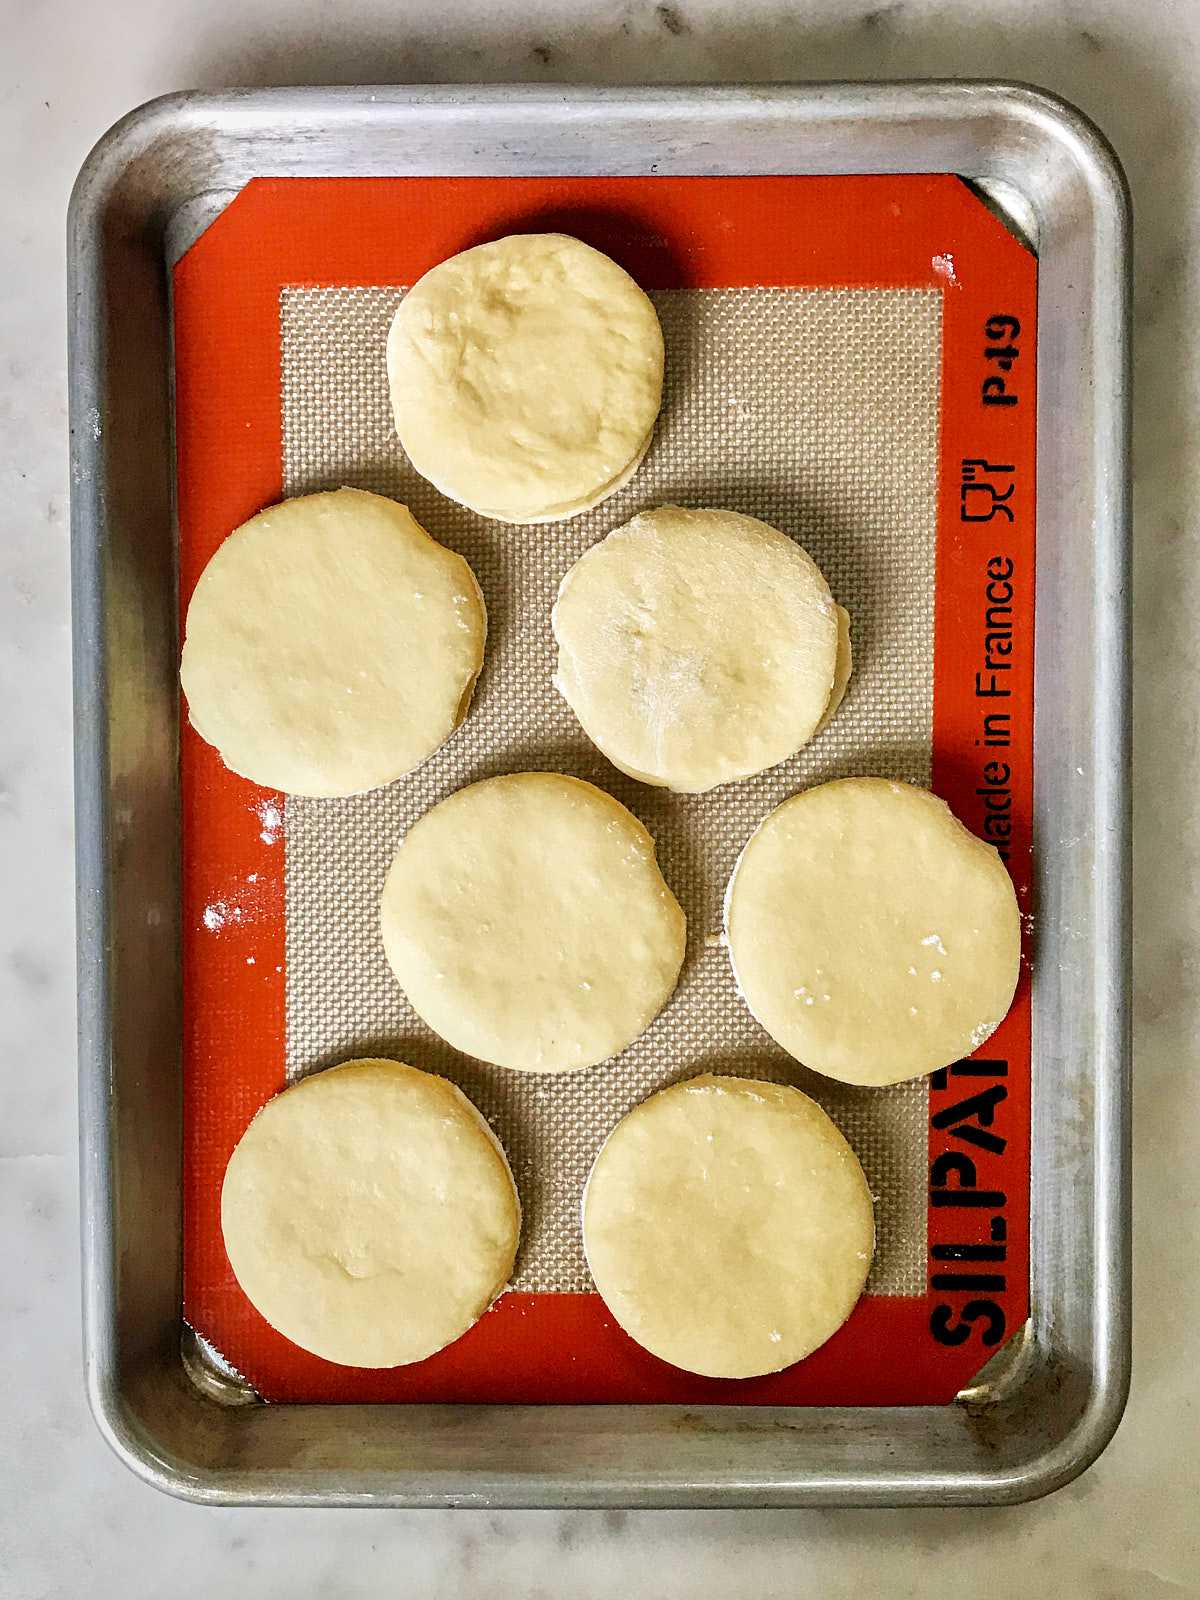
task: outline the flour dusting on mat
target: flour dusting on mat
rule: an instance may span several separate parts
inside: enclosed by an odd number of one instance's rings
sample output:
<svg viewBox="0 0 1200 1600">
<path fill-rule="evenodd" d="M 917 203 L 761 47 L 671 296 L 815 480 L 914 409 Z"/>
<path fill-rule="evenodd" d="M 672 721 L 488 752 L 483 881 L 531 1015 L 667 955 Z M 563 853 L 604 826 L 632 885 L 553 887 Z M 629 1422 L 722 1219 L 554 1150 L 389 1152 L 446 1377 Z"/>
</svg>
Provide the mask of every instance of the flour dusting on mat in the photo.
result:
<svg viewBox="0 0 1200 1600">
<path fill-rule="evenodd" d="M 933 255 L 931 262 L 932 270 L 949 285 L 956 287 L 961 287 L 956 274 L 954 258 L 951 253 Z"/>
<path fill-rule="evenodd" d="M 284 824 L 284 815 L 280 806 L 275 801 L 263 801 L 252 808 L 262 824 L 260 839 L 269 846 L 275 844 L 282 835 Z"/>
<path fill-rule="evenodd" d="M 215 901 L 205 907 L 203 915 L 204 926 L 211 932 L 219 932 L 230 922 L 242 922 L 243 910 L 240 905 L 231 905 L 225 901 Z"/>
</svg>

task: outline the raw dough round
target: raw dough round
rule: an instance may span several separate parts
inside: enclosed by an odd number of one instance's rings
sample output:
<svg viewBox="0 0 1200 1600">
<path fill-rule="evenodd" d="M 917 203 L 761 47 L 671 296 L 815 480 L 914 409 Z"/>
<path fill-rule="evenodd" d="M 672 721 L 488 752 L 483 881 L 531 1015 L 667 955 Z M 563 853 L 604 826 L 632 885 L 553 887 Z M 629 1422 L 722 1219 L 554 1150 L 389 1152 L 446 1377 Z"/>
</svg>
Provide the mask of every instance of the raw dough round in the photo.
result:
<svg viewBox="0 0 1200 1600">
<path fill-rule="evenodd" d="M 804 1358 L 826 1341 L 849 1316 L 865 1284 L 874 1248 L 873 1207 L 866 1180 L 850 1146 L 819 1105 L 792 1087 L 731 1077 L 705 1075 L 667 1089 L 640 1104 L 616 1126 L 597 1157 L 585 1192 L 583 1214 L 585 1253 L 599 1292 L 624 1330 L 653 1354 L 685 1370 L 713 1377 L 743 1378 L 775 1372 Z"/>
<path fill-rule="evenodd" d="M 463 789 L 430 810 L 405 836 L 385 882 L 381 911 L 383 940 L 390 965 L 414 1009 L 443 1039 L 467 1054 L 496 1065 L 546 1072 L 589 1066 L 615 1055 L 641 1034 L 668 999 L 676 984 L 684 953 L 686 920 L 656 865 L 654 842 L 641 823 L 616 800 L 588 783 L 556 773 L 526 772 L 487 780 Z"/>
<path fill-rule="evenodd" d="M 724 510 L 687 510 L 667 505 L 637 516 L 586 552 L 563 580 L 552 617 L 559 653 L 555 683 L 589 736 L 617 767 L 642 781 L 684 792 L 699 792 L 758 773 L 795 753 L 817 730 L 835 692 L 839 629 L 837 611 L 827 583 L 812 559 L 789 537 L 755 518 Z"/>
<path fill-rule="evenodd" d="M 482 595 L 466 560 L 432 540 L 403 505 L 373 494 L 347 488 L 285 501 L 255 516 L 228 536 L 205 567 L 188 607 L 181 673 L 191 723 L 233 771 L 269 788 L 304 796 L 345 796 L 384 785 L 418 766 L 448 738 L 465 715 L 483 657 L 487 618 Z"/>
<path fill-rule="evenodd" d="M 485 516 L 514 524 L 564 519 L 596 505 L 631 479 L 649 445 L 661 401 L 664 357 L 662 333 L 654 307 L 632 278 L 605 254 L 561 233 L 509 236 L 465 251 L 430 269 L 404 297 L 392 322 L 387 345 L 387 365 L 396 430 L 413 466 L 445 494 Z"/>
<path fill-rule="evenodd" d="M 744 848 L 726 894 L 725 933 L 737 982 L 753 1014 L 780 1045 L 808 1067 L 848 1083 L 883 1086 L 932 1072 L 976 1050 L 1006 1015 L 1015 993 L 1020 957 L 1020 919 L 1013 883 L 997 852 L 970 834 L 942 801 L 923 789 L 871 777 L 829 782 L 791 797 L 764 820 Z"/>
<path fill-rule="evenodd" d="M 329 1361 L 366 1369 L 421 1361 L 462 1335 L 506 1287 L 514 1262 L 521 1223 L 517 1191 L 503 1151 L 484 1118 L 461 1092 L 446 1080 L 390 1060 L 357 1060 L 306 1078 L 270 1100 L 253 1120 L 228 1161 L 220 1202 L 226 1251 L 238 1282 L 259 1313 L 291 1342 Z"/>
<path fill-rule="evenodd" d="M 853 671 L 853 656 L 850 615 L 841 605 L 835 605 L 838 632 L 837 639 L 837 650 L 833 684 L 829 700 L 813 735 L 823 732 L 837 713 L 845 697 Z"/>
</svg>

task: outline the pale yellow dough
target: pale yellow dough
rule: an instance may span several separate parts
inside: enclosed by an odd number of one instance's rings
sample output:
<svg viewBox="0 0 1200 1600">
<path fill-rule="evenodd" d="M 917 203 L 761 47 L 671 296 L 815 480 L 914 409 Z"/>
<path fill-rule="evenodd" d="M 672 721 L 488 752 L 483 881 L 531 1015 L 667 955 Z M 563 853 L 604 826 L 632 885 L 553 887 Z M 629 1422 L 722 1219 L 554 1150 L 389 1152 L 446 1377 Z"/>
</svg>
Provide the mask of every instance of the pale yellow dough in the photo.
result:
<svg viewBox="0 0 1200 1600">
<path fill-rule="evenodd" d="M 1013 883 L 997 852 L 970 834 L 941 800 L 921 788 L 868 777 L 830 782 L 791 797 L 765 819 L 745 847 L 726 892 L 726 939 L 737 983 L 753 1014 L 784 1049 L 812 1069 L 850 1084 L 881 1085 L 921 1076 L 968 1055 L 982 1044 L 1008 1012 L 1016 989 L 1020 957 L 1020 919 Z"/>
<path fill-rule="evenodd" d="M 549 773 L 527 772 L 485 780 L 460 791 L 433 808 L 406 834 L 389 872 L 382 897 L 381 927 L 387 959 L 414 1009 L 440 1036 L 464 1053 L 501 1066 L 548 1072 L 589 1066 L 616 1054 L 643 1032 L 674 990 L 684 954 L 686 920 L 657 867 L 653 840 L 639 821 L 612 797 L 580 779 Z"/>
<path fill-rule="evenodd" d="M 643 781 L 683 792 L 698 792 L 753 775 L 791 756 L 811 738 L 839 701 L 849 675 L 848 617 L 839 657 L 839 610 L 817 565 L 790 537 L 754 518 L 723 510 L 690 510 L 667 506 L 639 515 L 586 552 L 564 578 L 551 620 L 560 652 L 554 682 L 595 744 L 623 771 Z"/>
<path fill-rule="evenodd" d="M 249 1300 L 272 1326 L 302 1348 L 335 1363 L 362 1368 L 391 1367 L 424 1359 L 463 1334 L 502 1291 L 511 1275 L 521 1226 L 517 1191 L 505 1157 L 488 1124 L 462 1093 L 446 1080 L 390 1060 L 360 1060 L 307 1077 L 269 1101 L 249 1126 L 228 1163 L 221 1196 L 222 1229 L 230 1265 Z"/>
<path fill-rule="evenodd" d="M 873 1204 L 862 1170 L 849 1144 L 819 1105 L 792 1087 L 731 1077 L 705 1075 L 662 1091 L 635 1108 L 616 1126 L 598 1155 L 584 1196 L 583 1223 L 586 1257 L 599 1292 L 624 1330 L 653 1354 L 685 1370 L 712 1377 L 743 1378 L 775 1372 L 804 1358 L 826 1341 L 849 1316 L 866 1282 L 874 1247 Z"/>
<path fill-rule="evenodd" d="M 845 697 L 853 672 L 853 655 L 850 614 L 838 604 L 835 608 L 838 628 L 836 661 L 833 684 L 829 700 L 816 729 L 816 734 L 822 733 L 837 713 Z"/>
<path fill-rule="evenodd" d="M 414 467 L 446 495 L 485 516 L 511 523 L 532 523 L 570 518 L 605 499 L 631 478 L 649 445 L 662 397 L 664 350 L 661 329 L 653 305 L 631 277 L 606 255 L 564 234 L 511 235 L 465 251 L 430 269 L 406 295 L 395 314 L 387 342 L 388 374 L 396 431 Z"/>
<path fill-rule="evenodd" d="M 466 560 L 434 541 L 402 505 L 373 494 L 347 488 L 284 501 L 254 517 L 224 540 L 201 575 L 188 609 L 180 675 L 192 724 L 232 770 L 266 787 L 306 796 L 345 796 L 386 784 L 418 766 L 448 738 L 465 714 L 483 658 L 487 618 L 482 595 Z"/>
</svg>

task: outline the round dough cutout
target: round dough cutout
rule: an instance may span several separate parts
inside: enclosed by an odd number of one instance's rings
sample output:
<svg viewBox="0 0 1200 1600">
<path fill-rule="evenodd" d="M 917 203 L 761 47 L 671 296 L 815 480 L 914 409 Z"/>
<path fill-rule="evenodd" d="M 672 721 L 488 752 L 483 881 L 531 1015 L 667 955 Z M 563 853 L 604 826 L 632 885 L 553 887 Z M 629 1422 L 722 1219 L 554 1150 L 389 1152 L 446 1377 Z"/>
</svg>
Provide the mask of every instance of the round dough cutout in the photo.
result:
<svg viewBox="0 0 1200 1600">
<path fill-rule="evenodd" d="M 450 1082 L 391 1060 L 352 1061 L 302 1079 L 269 1101 L 253 1120 L 228 1161 L 220 1202 L 225 1247 L 238 1283 L 261 1315 L 291 1342 L 331 1362 L 362 1368 L 390 1367 L 423 1360 L 461 1336 L 501 1293 L 511 1276 L 520 1230 L 520 1206 L 508 1163 L 492 1130 L 470 1101 Z"/>
<path fill-rule="evenodd" d="M 571 517 L 603 501 L 632 477 L 649 446 L 662 397 L 664 350 L 661 328 L 652 303 L 632 278 L 608 256 L 562 233 L 513 235 L 463 251 L 429 270 L 404 297 L 393 319 L 387 342 L 388 377 L 397 434 L 414 467 L 445 495 L 488 517 L 511 523 L 537 523 Z"/>
<path fill-rule="evenodd" d="M 683 792 L 699 792 L 761 772 L 792 755 L 813 737 L 838 702 L 839 610 L 817 565 L 790 537 L 754 518 L 724 510 L 689 510 L 666 505 L 635 517 L 585 553 L 563 580 L 552 617 L 559 653 L 555 683 L 591 739 L 618 768 L 639 780 Z M 841 664 L 849 675 L 848 618 Z"/>
<path fill-rule="evenodd" d="M 321 797 L 346 796 L 387 784 L 421 764 L 449 737 L 466 713 L 483 658 L 487 619 L 482 594 L 466 560 L 434 541 L 402 505 L 371 493 L 345 488 L 285 501 L 253 517 L 224 540 L 203 571 L 188 607 L 181 673 L 191 723 L 231 769 L 261 785 L 291 794 Z"/>
<path fill-rule="evenodd" d="M 686 919 L 656 865 L 654 841 L 639 821 L 611 796 L 581 780 L 552 773 L 526 772 L 489 779 L 461 790 L 426 813 L 405 836 L 386 879 L 380 912 L 387 960 L 416 1012 L 455 1049 L 495 1065 L 546 1072 L 589 1066 L 615 1055 L 642 1033 L 674 991 L 684 954 Z"/>
<path fill-rule="evenodd" d="M 921 788 L 871 777 L 830 782 L 794 795 L 763 820 L 743 851 L 726 892 L 725 925 L 729 954 L 740 990 L 755 1017 L 782 1047 L 808 1067 L 846 1083 L 883 1086 L 927 1074 L 973 1053 L 1000 1023 L 1013 1001 L 1020 961 L 1020 916 L 1012 881 L 996 850 L 973 836 L 940 799 Z"/>
<path fill-rule="evenodd" d="M 837 713 L 846 695 L 853 672 L 853 653 L 851 631 L 851 620 L 848 612 L 840 604 L 835 606 L 838 629 L 836 662 L 830 698 L 815 731 L 818 735 L 827 727 Z"/>
<path fill-rule="evenodd" d="M 711 1377 L 743 1378 L 772 1373 L 801 1360 L 825 1342 L 849 1316 L 865 1285 L 874 1248 L 873 1206 L 866 1180 L 850 1145 L 819 1105 L 793 1087 L 732 1077 L 705 1075 L 666 1089 L 636 1107 L 615 1127 L 596 1159 L 583 1199 L 585 1253 L 599 1292 L 624 1331 L 653 1354 L 685 1370 Z"/>
</svg>

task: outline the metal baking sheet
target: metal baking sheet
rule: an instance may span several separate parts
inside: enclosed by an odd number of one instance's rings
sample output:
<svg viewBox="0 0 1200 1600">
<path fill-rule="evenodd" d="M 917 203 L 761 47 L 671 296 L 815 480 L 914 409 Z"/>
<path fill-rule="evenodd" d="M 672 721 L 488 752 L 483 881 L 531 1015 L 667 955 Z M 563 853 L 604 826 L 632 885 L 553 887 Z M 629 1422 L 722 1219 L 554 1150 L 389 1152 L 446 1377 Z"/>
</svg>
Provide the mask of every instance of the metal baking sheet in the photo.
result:
<svg viewBox="0 0 1200 1600">
<path fill-rule="evenodd" d="M 201 1499 L 339 1503 L 738 1504 L 1025 1498 L 1066 1480 L 1100 1449 L 1121 1411 L 1127 1362 L 1125 963 L 1125 204 L 1119 173 L 1099 138 L 1076 114 L 1034 91 L 983 84 L 709 91 L 314 91 L 174 99 L 133 115 L 91 157 L 77 185 L 71 220 L 77 666 L 79 709 L 82 1098 L 89 1381 L 99 1421 L 133 1466 L 163 1486 Z M 959 1404 L 899 1409 L 819 1406 L 404 1407 L 252 1406 L 190 1347 L 186 1379 L 179 1352 L 180 1170 L 173 1164 L 180 1119 L 174 580 L 171 528 L 170 363 L 164 268 L 253 176 L 639 174 L 675 175 L 954 173 L 976 180 L 1033 239 L 1040 259 L 1039 640 L 1071 638 L 1071 656 L 1040 648 L 1037 681 L 1038 964 L 1035 1013 L 1030 1322 Z M 139 337 L 120 335 L 135 306 Z"/>
</svg>

